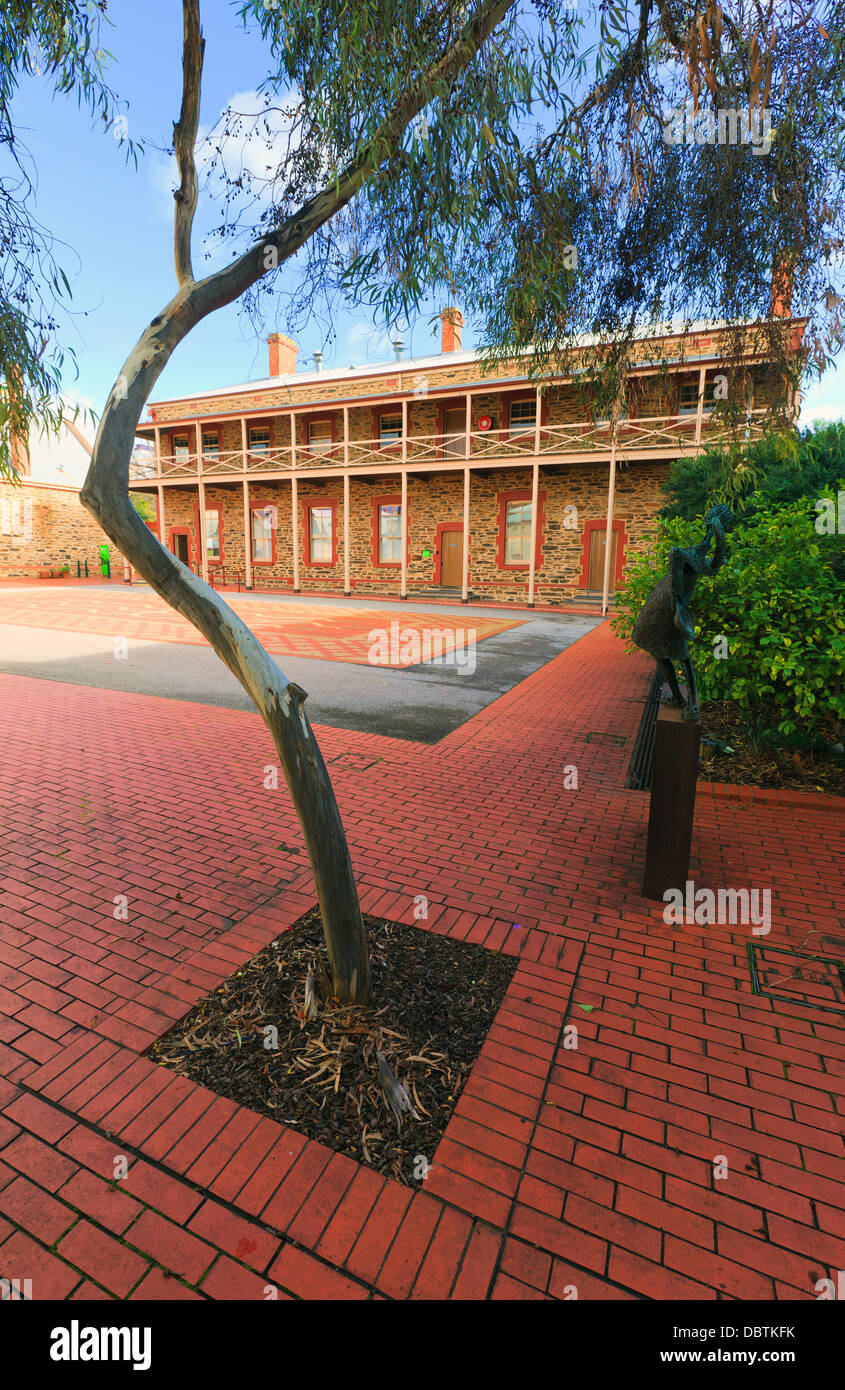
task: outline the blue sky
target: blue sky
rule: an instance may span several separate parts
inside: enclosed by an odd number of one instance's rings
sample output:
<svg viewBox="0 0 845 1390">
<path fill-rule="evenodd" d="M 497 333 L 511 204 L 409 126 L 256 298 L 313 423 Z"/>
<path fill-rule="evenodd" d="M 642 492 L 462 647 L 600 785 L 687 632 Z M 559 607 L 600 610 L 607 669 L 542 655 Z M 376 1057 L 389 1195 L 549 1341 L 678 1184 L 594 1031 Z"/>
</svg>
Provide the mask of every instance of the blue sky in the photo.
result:
<svg viewBox="0 0 845 1390">
<path fill-rule="evenodd" d="M 47 81 L 35 76 L 23 85 L 15 104 L 16 119 L 38 175 L 37 216 L 68 247 L 58 256 L 72 280 L 74 315 L 65 323 L 64 336 L 78 355 L 79 377 L 66 382 L 68 394 L 99 411 L 125 358 L 143 327 L 173 293 L 171 163 L 151 147 L 133 168 L 113 134 L 92 130 L 90 118 L 65 98 L 53 98 Z M 165 148 L 181 98 L 181 6 L 173 0 L 111 0 L 104 46 L 115 56 L 108 79 L 123 101 L 130 137 Z M 220 311 L 199 325 L 176 352 L 154 392 L 157 399 L 267 376 L 267 348 L 235 307 Z M 258 34 L 245 32 L 234 7 L 223 0 L 207 0 L 202 9 L 206 51 L 201 122 L 210 125 L 235 95 L 252 95 L 266 70 L 266 57 Z M 325 357 L 326 367 L 383 360 L 391 354 L 384 340 L 360 314 L 340 311 L 334 321 L 336 336 Z M 803 418 L 838 418 L 845 413 L 845 364 L 806 391 Z M 438 349 L 427 317 L 405 332 L 406 350 L 421 356 Z M 310 368 L 313 350 L 324 347 L 324 329 L 316 323 L 300 334 L 300 364 Z M 473 346 L 472 324 L 466 325 L 464 347 Z M 287 326 L 280 321 L 267 323 L 267 331 Z"/>
</svg>

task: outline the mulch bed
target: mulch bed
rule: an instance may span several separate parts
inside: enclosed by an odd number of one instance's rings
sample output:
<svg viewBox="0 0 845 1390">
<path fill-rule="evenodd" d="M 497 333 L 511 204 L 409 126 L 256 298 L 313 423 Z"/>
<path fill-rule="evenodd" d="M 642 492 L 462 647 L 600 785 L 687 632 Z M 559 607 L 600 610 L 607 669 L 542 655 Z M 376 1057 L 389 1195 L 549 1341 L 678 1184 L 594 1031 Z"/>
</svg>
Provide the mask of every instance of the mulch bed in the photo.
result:
<svg viewBox="0 0 845 1390">
<path fill-rule="evenodd" d="M 315 1018 L 303 1020 L 306 975 L 310 964 L 319 985 L 327 959 L 319 913 L 316 907 L 210 994 L 148 1051 L 151 1058 L 215 1091 L 410 1186 L 423 1177 L 418 1155 L 430 1163 L 517 966 L 515 959 L 415 927 L 367 916 L 373 1003 L 367 1007 L 339 1005 L 335 999 L 320 998 Z M 379 1051 L 406 1092 L 414 1112 L 395 1117 L 379 1079 Z"/>
<path fill-rule="evenodd" d="M 704 703 L 701 710 L 702 738 L 700 757 L 699 780 L 749 785 L 770 788 L 821 792 L 834 795 L 845 795 L 845 758 L 822 750 L 761 747 L 756 749 L 749 746 L 748 732 L 741 715 L 733 703 L 725 701 Z M 707 738 L 715 740 L 716 746 L 706 743 Z"/>
</svg>

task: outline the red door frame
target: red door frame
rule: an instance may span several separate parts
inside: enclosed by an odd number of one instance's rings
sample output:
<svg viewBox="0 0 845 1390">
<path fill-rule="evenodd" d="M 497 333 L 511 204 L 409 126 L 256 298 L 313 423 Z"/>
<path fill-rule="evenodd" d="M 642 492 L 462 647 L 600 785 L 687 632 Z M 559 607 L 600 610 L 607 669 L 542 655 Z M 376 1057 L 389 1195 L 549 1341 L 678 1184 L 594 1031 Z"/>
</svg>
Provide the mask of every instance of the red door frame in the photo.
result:
<svg viewBox="0 0 845 1390">
<path fill-rule="evenodd" d="M 187 536 L 188 546 L 188 563 L 189 567 L 194 567 L 195 551 L 195 547 L 190 527 L 182 525 L 180 526 L 170 526 L 169 531 L 168 547 L 173 554 L 177 555 L 174 545 L 174 536 L 181 534 Z"/>
<path fill-rule="evenodd" d="M 579 580 L 579 587 L 585 589 L 589 588 L 589 579 L 591 536 L 595 532 L 606 533 L 606 520 L 595 520 L 585 521 L 582 542 L 581 572 Z M 621 519 L 613 519 L 612 530 L 617 534 L 617 548 L 614 587 L 621 582 L 624 568 L 625 550 L 628 542 L 625 521 Z"/>
<path fill-rule="evenodd" d="M 442 581 L 442 537 L 445 532 L 463 532 L 463 522 L 449 522 L 447 523 L 437 523 L 435 530 L 435 561 L 433 579 L 434 585 L 440 585 Z"/>
</svg>

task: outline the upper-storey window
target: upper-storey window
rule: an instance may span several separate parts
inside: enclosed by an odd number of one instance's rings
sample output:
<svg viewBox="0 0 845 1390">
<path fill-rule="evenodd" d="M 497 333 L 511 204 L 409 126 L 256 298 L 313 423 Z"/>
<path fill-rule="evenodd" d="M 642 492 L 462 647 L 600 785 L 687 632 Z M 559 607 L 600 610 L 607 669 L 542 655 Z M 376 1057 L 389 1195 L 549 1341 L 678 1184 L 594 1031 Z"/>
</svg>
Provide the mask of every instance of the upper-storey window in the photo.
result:
<svg viewBox="0 0 845 1390">
<path fill-rule="evenodd" d="M 698 380 L 681 382 L 680 389 L 678 411 L 680 415 L 698 414 L 699 386 Z"/>
<path fill-rule="evenodd" d="M 172 443 L 173 445 L 173 453 L 175 458 L 183 459 L 189 457 L 189 441 L 187 435 L 174 435 Z"/>
<path fill-rule="evenodd" d="M 627 420 L 629 416 L 628 395 L 628 389 L 626 387 L 619 402 L 618 411 L 618 420 L 623 421 Z M 596 422 L 600 426 L 609 426 L 612 422 L 612 410 L 605 406 L 602 411 Z"/>
<path fill-rule="evenodd" d="M 331 421 L 311 421 L 308 425 L 308 447 L 312 453 L 325 454 L 330 453 L 332 446 L 332 428 Z"/>
<path fill-rule="evenodd" d="M 249 429 L 249 447 L 252 452 L 261 454 L 268 453 L 270 448 L 270 432 L 269 427 L 257 427 Z"/>
<path fill-rule="evenodd" d="M 379 417 L 379 438 L 381 446 L 401 442 L 402 436 L 402 413 L 385 413 Z"/>
<path fill-rule="evenodd" d="M 509 428 L 512 435 L 525 433 L 534 430 L 536 425 L 536 398 L 528 400 L 511 402 L 509 413 Z"/>
<path fill-rule="evenodd" d="M 216 459 L 219 458 L 219 434 L 216 432 L 203 432 L 202 439 L 203 454 L 204 458 Z"/>
</svg>

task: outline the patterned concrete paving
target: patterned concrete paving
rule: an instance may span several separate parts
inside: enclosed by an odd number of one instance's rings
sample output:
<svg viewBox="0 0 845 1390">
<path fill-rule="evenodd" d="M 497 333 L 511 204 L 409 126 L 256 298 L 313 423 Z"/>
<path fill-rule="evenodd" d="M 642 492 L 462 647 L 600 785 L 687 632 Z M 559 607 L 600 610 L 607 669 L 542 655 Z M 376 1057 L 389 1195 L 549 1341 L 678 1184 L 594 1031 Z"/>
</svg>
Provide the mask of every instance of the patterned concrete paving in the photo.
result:
<svg viewBox="0 0 845 1390">
<path fill-rule="evenodd" d="M 225 600 L 246 621 L 270 654 L 300 656 L 340 662 L 370 664 L 370 647 L 378 647 L 378 665 L 397 668 L 410 664 L 417 651 L 425 652 L 425 633 L 438 632 L 441 638 L 428 637 L 429 651 L 449 653 L 464 644 L 463 627 L 441 613 L 420 611 L 415 607 L 389 617 L 380 609 L 352 603 L 301 604 L 277 599 L 239 598 L 228 593 Z M 102 591 L 77 585 L 66 589 L 0 590 L 0 623 L 37 628 L 203 646 L 208 645 L 198 631 L 153 592 L 139 589 Z M 518 625 L 523 619 L 475 615 L 471 622 L 476 643 Z M 391 642 L 391 617 L 398 623 L 397 637 Z"/>
</svg>

